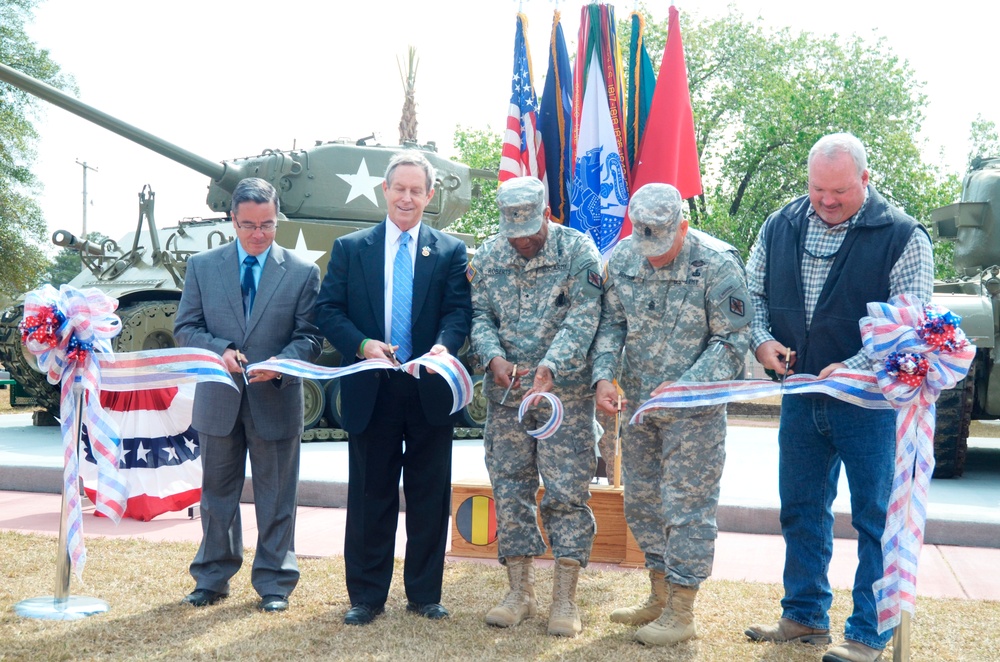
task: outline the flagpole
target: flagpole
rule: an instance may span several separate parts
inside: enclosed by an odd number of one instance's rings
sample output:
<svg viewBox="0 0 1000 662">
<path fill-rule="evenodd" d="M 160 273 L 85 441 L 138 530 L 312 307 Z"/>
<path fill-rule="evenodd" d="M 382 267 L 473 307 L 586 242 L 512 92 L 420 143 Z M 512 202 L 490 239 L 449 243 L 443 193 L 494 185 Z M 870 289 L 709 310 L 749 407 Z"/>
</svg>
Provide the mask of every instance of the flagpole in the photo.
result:
<svg viewBox="0 0 1000 662">
<path fill-rule="evenodd" d="M 15 613 L 22 617 L 46 620 L 76 620 L 89 616 L 107 612 L 109 608 L 108 602 L 92 597 L 70 595 L 71 561 L 67 547 L 68 533 L 68 504 L 71 496 L 67 489 L 80 489 L 77 484 L 69 488 L 64 481 L 60 517 L 60 526 L 57 547 L 56 580 L 54 596 L 44 596 L 23 600 L 15 605 Z M 75 442 L 77 450 L 75 462 L 79 463 L 79 451 L 82 438 L 84 390 L 80 377 L 76 377 L 72 392 L 75 398 L 76 420 Z"/>
<path fill-rule="evenodd" d="M 893 643 L 893 662 L 910 662 L 910 643 L 911 621 L 911 614 L 905 610 L 901 610 L 900 615 L 900 624 L 894 629 L 892 641 Z"/>
</svg>

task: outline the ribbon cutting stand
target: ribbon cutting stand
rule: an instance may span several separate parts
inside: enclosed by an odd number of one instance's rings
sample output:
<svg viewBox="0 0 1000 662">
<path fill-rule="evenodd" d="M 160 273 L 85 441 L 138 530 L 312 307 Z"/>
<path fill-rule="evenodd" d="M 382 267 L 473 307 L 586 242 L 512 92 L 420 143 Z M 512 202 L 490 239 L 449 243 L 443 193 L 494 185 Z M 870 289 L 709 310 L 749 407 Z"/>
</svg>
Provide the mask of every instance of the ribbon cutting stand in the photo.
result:
<svg viewBox="0 0 1000 662">
<path fill-rule="evenodd" d="M 14 609 L 16 614 L 23 617 L 47 620 L 76 620 L 110 611 L 108 603 L 100 599 L 87 596 L 70 596 L 71 564 L 67 544 L 68 535 L 67 512 L 69 495 L 64 480 L 57 552 L 55 594 L 51 596 L 44 596 L 23 600 L 15 604 Z M 73 388 L 77 419 L 75 442 L 77 450 L 76 457 L 79 462 L 79 451 L 82 434 L 84 390 L 78 379 Z"/>
</svg>

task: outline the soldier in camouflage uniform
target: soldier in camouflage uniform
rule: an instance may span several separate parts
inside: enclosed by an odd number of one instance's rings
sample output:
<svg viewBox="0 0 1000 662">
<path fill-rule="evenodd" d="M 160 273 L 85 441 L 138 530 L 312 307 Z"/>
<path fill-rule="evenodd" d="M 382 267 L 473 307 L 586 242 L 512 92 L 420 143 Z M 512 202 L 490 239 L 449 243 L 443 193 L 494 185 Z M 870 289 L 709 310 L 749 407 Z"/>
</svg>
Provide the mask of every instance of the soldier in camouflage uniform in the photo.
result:
<svg viewBox="0 0 1000 662">
<path fill-rule="evenodd" d="M 587 354 L 599 323 L 603 282 L 601 259 L 591 239 L 578 231 L 550 222 L 543 184 L 534 177 L 510 179 L 498 188 L 497 200 L 501 214 L 498 234 L 482 244 L 469 268 L 473 302 L 472 347 L 486 369 L 482 387 L 489 402 L 483 443 L 497 510 L 499 560 L 507 569 L 511 589 L 500 605 L 490 610 L 485 619 L 490 626 L 511 627 L 536 613 L 533 558 L 547 550 L 537 523 L 536 499 L 540 473 L 546 489 L 539 508 L 556 560 L 548 633 L 574 637 L 582 628 L 574 597 L 580 568 L 587 565 L 597 526 L 589 505 L 589 484 L 597 465 L 594 447 L 598 434 Z M 550 410 L 540 398 L 520 423 L 516 417 L 521 400 L 541 392 L 553 392 L 564 404 L 564 419 L 557 433 L 539 442 L 527 433 L 548 421 Z"/>
<path fill-rule="evenodd" d="M 624 346 L 624 364 L 619 383 L 630 401 L 622 401 L 627 421 L 640 403 L 675 381 L 712 381 L 733 379 L 741 373 L 747 348 L 751 313 L 742 261 L 734 247 L 693 229 L 682 218 L 682 201 L 676 188 L 665 184 L 647 184 L 634 193 L 628 208 L 634 234 L 617 244 L 610 259 L 601 321 L 593 349 L 597 407 L 614 414 L 619 403 L 613 382 Z M 684 409 L 659 409 L 646 414 L 642 425 L 624 426 L 622 445 L 626 519 L 644 554 L 653 590 L 644 605 L 614 610 L 610 620 L 642 626 L 635 635 L 642 643 L 658 645 L 680 642 L 695 637 L 693 605 L 699 585 L 711 574 L 717 530 L 715 518 L 725 455 L 725 405 Z"/>
</svg>

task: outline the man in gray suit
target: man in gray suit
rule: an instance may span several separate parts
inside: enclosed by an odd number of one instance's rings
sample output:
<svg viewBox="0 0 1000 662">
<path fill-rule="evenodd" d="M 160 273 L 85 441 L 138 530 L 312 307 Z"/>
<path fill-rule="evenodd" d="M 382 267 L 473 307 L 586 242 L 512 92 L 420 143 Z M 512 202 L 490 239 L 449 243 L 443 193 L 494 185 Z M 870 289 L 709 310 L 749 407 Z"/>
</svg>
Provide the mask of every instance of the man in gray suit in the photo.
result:
<svg viewBox="0 0 1000 662">
<path fill-rule="evenodd" d="M 192 425 L 199 432 L 204 472 L 201 503 L 202 543 L 189 569 L 197 586 L 182 602 L 198 607 L 211 605 L 228 595 L 230 579 L 242 565 L 243 549 L 239 502 L 245 478 L 247 452 L 251 463 L 255 508 L 259 535 L 251 582 L 262 598 L 258 608 L 268 612 L 284 611 L 300 575 L 293 545 L 302 426 L 303 398 L 301 379 L 263 370 L 244 373 L 245 365 L 277 357 L 310 361 L 318 356 L 322 342 L 313 323 L 313 307 L 319 288 L 319 269 L 273 243 L 280 205 L 274 187 L 260 178 L 246 178 L 239 183 L 232 194 L 232 222 L 238 241 L 195 255 L 188 261 L 185 283 L 175 322 L 175 338 L 183 345 L 211 350 L 219 354 L 232 373 L 238 373 L 239 392 L 223 384 L 201 383 L 197 386 Z"/>
</svg>

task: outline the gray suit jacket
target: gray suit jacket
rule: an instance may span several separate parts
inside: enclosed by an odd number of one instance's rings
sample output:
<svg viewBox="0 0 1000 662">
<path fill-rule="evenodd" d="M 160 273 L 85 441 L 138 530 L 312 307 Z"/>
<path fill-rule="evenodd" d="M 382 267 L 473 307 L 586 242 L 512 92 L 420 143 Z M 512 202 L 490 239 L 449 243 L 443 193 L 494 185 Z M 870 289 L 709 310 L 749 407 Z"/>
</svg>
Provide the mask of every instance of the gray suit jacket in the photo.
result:
<svg viewBox="0 0 1000 662">
<path fill-rule="evenodd" d="M 245 320 L 240 282 L 241 273 L 236 244 L 232 243 L 193 256 L 188 260 L 184 286 L 175 321 L 174 334 L 180 344 L 214 351 L 221 356 L 227 348 L 240 349 L 252 364 L 274 357 L 312 361 L 320 354 L 321 338 L 313 321 L 313 310 L 319 287 L 319 268 L 273 244 L 263 268 L 249 323 Z M 301 378 L 290 377 L 245 386 L 242 377 L 235 376 L 239 392 L 227 385 L 201 382 L 197 387 L 193 412 L 193 427 L 200 432 L 215 436 L 229 436 L 236 422 L 244 390 L 247 390 L 255 427 L 261 437 L 268 440 L 286 439 L 301 434 L 303 405 Z"/>
</svg>

